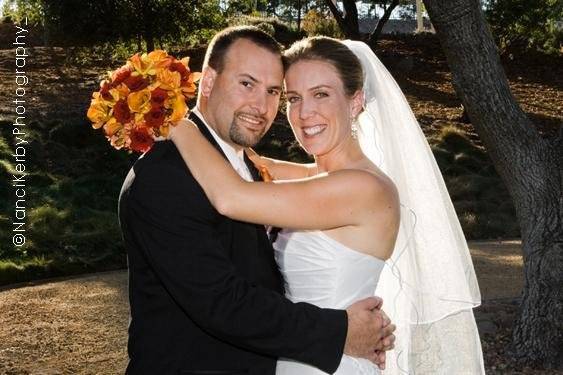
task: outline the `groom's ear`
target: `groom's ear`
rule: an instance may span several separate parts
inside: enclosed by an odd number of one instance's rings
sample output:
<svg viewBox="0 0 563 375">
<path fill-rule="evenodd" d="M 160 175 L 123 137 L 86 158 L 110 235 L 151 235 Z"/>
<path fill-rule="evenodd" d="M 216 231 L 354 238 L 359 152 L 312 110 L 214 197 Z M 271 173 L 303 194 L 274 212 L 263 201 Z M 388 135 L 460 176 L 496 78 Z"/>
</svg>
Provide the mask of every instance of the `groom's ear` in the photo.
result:
<svg viewBox="0 0 563 375">
<path fill-rule="evenodd" d="M 216 70 L 208 66 L 203 69 L 201 80 L 199 85 L 199 89 L 202 95 L 208 98 L 212 90 L 217 74 Z"/>
</svg>

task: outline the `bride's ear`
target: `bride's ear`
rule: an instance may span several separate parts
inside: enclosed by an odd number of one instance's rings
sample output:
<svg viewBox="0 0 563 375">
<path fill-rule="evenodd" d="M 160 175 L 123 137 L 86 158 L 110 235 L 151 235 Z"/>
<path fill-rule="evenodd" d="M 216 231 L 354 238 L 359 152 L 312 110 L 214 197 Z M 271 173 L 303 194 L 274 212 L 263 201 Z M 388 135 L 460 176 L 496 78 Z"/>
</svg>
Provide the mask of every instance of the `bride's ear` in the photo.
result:
<svg viewBox="0 0 563 375">
<path fill-rule="evenodd" d="M 217 74 L 216 70 L 208 66 L 203 69 L 201 80 L 199 84 L 199 90 L 204 97 L 209 97 L 215 81 Z"/>
<path fill-rule="evenodd" d="M 365 98 L 363 90 L 359 90 L 353 95 L 351 103 L 351 113 L 353 118 L 356 118 L 361 112 L 363 108 Z"/>
</svg>

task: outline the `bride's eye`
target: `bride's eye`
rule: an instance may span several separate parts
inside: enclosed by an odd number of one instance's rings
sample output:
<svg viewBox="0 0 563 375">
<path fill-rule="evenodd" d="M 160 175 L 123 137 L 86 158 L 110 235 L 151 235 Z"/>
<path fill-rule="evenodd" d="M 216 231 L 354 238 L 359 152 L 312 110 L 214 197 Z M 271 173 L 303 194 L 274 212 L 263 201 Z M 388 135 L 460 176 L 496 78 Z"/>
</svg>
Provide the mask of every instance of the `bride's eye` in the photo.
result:
<svg viewBox="0 0 563 375">
<path fill-rule="evenodd" d="M 328 93 L 324 92 L 320 91 L 322 92 L 316 92 L 314 95 L 315 98 L 324 98 L 329 96 Z"/>
</svg>

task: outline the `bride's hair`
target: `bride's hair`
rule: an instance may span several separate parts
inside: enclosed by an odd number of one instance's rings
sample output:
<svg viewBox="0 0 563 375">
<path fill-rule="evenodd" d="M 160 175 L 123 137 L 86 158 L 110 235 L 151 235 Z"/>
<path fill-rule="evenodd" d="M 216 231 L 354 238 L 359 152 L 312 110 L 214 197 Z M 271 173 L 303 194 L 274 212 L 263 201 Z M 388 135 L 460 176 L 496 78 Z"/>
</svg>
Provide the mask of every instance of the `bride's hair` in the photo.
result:
<svg viewBox="0 0 563 375">
<path fill-rule="evenodd" d="M 283 53 L 284 65 L 286 71 L 294 64 L 303 60 L 315 60 L 330 63 L 336 70 L 343 84 L 346 94 L 351 97 L 359 90 L 363 88 L 364 75 L 361 64 L 357 56 L 345 45 L 340 41 L 336 39 L 322 36 L 316 36 L 303 39 L 294 43 Z"/>
</svg>

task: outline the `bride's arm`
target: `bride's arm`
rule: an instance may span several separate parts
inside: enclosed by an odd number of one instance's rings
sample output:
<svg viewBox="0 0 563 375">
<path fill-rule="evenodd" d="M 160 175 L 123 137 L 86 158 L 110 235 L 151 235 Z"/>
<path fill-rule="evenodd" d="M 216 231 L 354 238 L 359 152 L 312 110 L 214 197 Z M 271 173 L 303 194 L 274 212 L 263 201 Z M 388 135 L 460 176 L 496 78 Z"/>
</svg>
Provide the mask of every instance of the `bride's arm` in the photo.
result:
<svg viewBox="0 0 563 375">
<path fill-rule="evenodd" d="M 298 229 L 329 229 L 349 225 L 357 225 L 365 222 L 367 215 L 373 215 L 375 210 L 383 214 L 393 209 L 393 205 L 389 204 L 392 193 L 378 182 L 377 177 L 367 172 L 348 170 L 339 171 L 328 175 L 289 182 L 274 183 L 248 182 L 242 179 L 227 162 L 202 135 L 192 122 L 184 122 L 177 125 L 171 132 L 171 138 L 176 145 L 192 174 L 204 190 L 213 206 L 222 214 L 237 220 Z"/>
<path fill-rule="evenodd" d="M 316 163 L 311 163 L 303 164 L 274 159 L 258 155 L 253 149 L 247 148 L 245 151 L 248 156 L 257 168 L 260 166 L 266 167 L 274 180 L 280 180 L 299 179 L 313 176 L 316 172 Z"/>
</svg>

